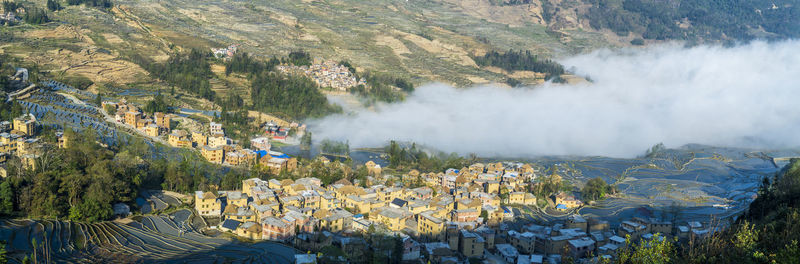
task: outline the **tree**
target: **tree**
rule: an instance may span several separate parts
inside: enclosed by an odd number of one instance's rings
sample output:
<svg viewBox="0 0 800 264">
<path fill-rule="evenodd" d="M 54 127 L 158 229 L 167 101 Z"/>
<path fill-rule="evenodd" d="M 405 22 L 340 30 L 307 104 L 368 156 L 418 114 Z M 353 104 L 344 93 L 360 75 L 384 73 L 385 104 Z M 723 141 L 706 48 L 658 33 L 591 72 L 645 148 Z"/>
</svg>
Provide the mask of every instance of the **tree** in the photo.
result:
<svg viewBox="0 0 800 264">
<path fill-rule="evenodd" d="M 582 195 L 584 200 L 591 201 L 602 199 L 604 196 L 608 187 L 608 185 L 601 177 L 597 177 L 589 180 L 586 184 L 582 190 Z"/>
<path fill-rule="evenodd" d="M 38 8 L 29 8 L 31 9 L 26 9 L 26 11 L 23 17 L 24 21 L 30 24 L 43 24 L 49 22 L 50 20 L 45 10 Z"/>
<path fill-rule="evenodd" d="M 0 214 L 7 215 L 11 214 L 13 211 L 13 203 L 14 195 L 11 184 L 10 184 L 9 180 L 4 180 L 0 185 Z"/>
<path fill-rule="evenodd" d="M 6 248 L 6 242 L 4 241 L 0 241 L 0 264 L 5 264 L 8 262 Z"/>
<path fill-rule="evenodd" d="M 394 241 L 394 248 L 392 252 L 392 263 L 401 263 L 403 255 L 404 249 L 403 240 L 400 236 L 396 235 L 395 234 Z"/>
<path fill-rule="evenodd" d="M 632 243 L 629 234 L 626 238 L 626 243 L 628 246 L 621 249 L 617 259 L 617 263 L 623 264 L 627 263 L 632 264 L 665 264 L 672 263 L 676 258 L 676 249 L 674 244 L 678 239 L 668 239 L 657 233 L 650 239 L 640 239 L 639 244 Z"/>
<path fill-rule="evenodd" d="M 112 208 L 110 203 L 102 203 L 93 199 L 87 199 L 82 203 L 77 206 L 70 209 L 70 219 L 78 221 L 82 221 L 93 222 L 110 219 L 113 214 Z"/>
<path fill-rule="evenodd" d="M 170 105 L 166 102 L 166 100 L 163 95 L 159 92 L 154 96 L 153 100 L 149 101 L 144 107 L 144 111 L 150 114 L 157 112 L 167 113 L 169 110 Z"/>
<path fill-rule="evenodd" d="M 47 3 L 47 8 L 51 11 L 57 11 L 62 9 L 62 7 L 60 3 L 56 0 L 48 0 Z"/>
<path fill-rule="evenodd" d="M 501 68 L 507 71 L 514 71 L 521 70 L 538 72 L 547 74 L 546 75 L 545 79 L 550 79 L 554 77 L 559 76 L 565 73 L 563 66 L 554 61 L 547 59 L 541 59 L 531 53 L 531 51 L 518 51 L 510 50 L 502 54 L 496 51 L 487 52 L 484 56 L 472 57 L 479 66 L 493 66 Z"/>
</svg>

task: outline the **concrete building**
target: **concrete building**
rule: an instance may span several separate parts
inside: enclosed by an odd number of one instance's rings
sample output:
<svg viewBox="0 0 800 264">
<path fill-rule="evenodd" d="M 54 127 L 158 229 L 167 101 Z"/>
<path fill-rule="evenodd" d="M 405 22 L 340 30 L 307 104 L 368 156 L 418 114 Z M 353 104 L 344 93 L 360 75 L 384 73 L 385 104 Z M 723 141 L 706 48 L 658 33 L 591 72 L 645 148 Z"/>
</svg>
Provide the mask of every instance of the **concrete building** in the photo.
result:
<svg viewBox="0 0 800 264">
<path fill-rule="evenodd" d="M 180 130 L 173 130 L 168 136 L 168 143 L 173 146 L 176 147 L 192 147 L 192 143 L 188 137 L 186 131 Z"/>
<path fill-rule="evenodd" d="M 166 114 L 159 112 L 155 112 L 154 114 L 155 124 L 159 127 L 170 129 L 170 116 Z"/>
<path fill-rule="evenodd" d="M 459 245 L 458 249 L 461 254 L 468 258 L 475 257 L 482 257 L 484 252 L 485 246 L 485 241 L 482 236 L 472 232 L 466 231 L 468 230 L 461 229 L 459 239 Z"/>
<path fill-rule="evenodd" d="M 203 216 L 212 217 L 219 217 L 222 212 L 222 203 L 220 199 L 214 193 L 210 192 L 196 191 L 195 194 L 195 209 L 199 215 Z"/>
<path fill-rule="evenodd" d="M 509 244 L 498 244 L 497 243 L 496 248 L 501 257 L 508 263 L 516 263 L 519 253 L 516 248 Z"/>
<path fill-rule="evenodd" d="M 209 131 L 211 135 L 222 134 L 224 135 L 224 130 L 223 132 L 222 124 L 211 121 L 209 125 Z"/>
<path fill-rule="evenodd" d="M 417 219 L 418 225 L 418 231 L 420 235 L 424 241 L 444 241 L 445 235 L 445 221 L 438 217 L 434 216 L 434 211 L 427 211 L 419 214 Z"/>
<path fill-rule="evenodd" d="M 266 217 L 261 219 L 263 234 L 263 239 L 271 240 L 276 241 L 284 241 L 294 236 L 295 226 L 289 224 L 275 217 Z"/>
<path fill-rule="evenodd" d="M 574 259 L 584 258 L 584 257 L 588 256 L 588 253 L 593 252 L 595 248 L 595 241 L 587 237 L 577 239 L 569 240 L 568 245 L 569 251 Z"/>
<path fill-rule="evenodd" d="M 127 111 L 129 112 L 125 112 L 124 119 L 126 124 L 130 125 L 136 128 L 137 124 L 141 118 L 141 113 L 132 111 Z"/>
<path fill-rule="evenodd" d="M 31 114 L 27 114 L 20 117 L 13 119 L 13 129 L 25 135 L 30 136 L 34 135 L 36 132 L 36 118 Z"/>
<path fill-rule="evenodd" d="M 218 147 L 203 146 L 201 149 L 201 153 L 204 158 L 208 161 L 212 163 L 221 164 L 223 163 L 224 155 L 224 151 L 222 148 Z"/>
<path fill-rule="evenodd" d="M 256 150 L 264 150 L 268 151 L 271 149 L 271 145 L 268 137 L 259 137 L 257 138 L 251 139 L 251 147 Z"/>
</svg>

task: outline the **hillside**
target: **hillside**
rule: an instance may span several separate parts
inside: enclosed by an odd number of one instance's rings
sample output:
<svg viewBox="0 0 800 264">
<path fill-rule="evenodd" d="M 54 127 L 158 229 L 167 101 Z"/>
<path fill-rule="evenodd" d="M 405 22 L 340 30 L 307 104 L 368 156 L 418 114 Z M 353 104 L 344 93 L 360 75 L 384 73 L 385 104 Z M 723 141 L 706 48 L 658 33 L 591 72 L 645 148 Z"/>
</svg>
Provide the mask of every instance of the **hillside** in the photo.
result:
<svg viewBox="0 0 800 264">
<path fill-rule="evenodd" d="M 273 1 L 170 0 L 165 1 L 120 0 L 108 11 L 72 6 L 50 14 L 51 19 L 67 24 L 56 32 L 33 30 L 22 35 L 38 45 L 27 45 L 27 50 L 42 50 L 42 39 L 53 40 L 55 46 L 65 46 L 64 37 L 112 51 L 111 56 L 96 54 L 88 59 L 85 72 L 119 72 L 131 79 L 139 70 L 123 61 L 115 60 L 114 65 L 102 62 L 117 57 L 129 58 L 138 55 L 162 61 L 176 50 L 195 48 L 204 49 L 239 44 L 242 50 L 264 57 L 283 56 L 294 50 L 306 50 L 314 56 L 337 61 L 348 60 L 358 69 L 387 72 L 422 83 L 433 80 L 464 86 L 477 83 L 502 82 L 511 77 L 530 83 L 538 82 L 533 74 L 478 66 L 472 57 L 480 56 L 489 51 L 528 50 L 544 58 L 559 58 L 603 47 L 645 44 L 674 39 L 696 42 L 712 42 L 761 38 L 785 38 L 798 36 L 800 25 L 796 1 L 785 0 L 772 3 L 757 3 L 733 1 L 573 0 L 477 0 L 395 1 L 391 0 Z M 39 57 L 42 63 L 64 64 L 64 57 L 75 58 L 61 49 L 58 53 Z M 127 83 L 132 80 L 108 80 L 103 76 L 96 76 L 99 82 L 113 81 Z M 70 51 L 81 51 L 80 43 L 72 43 Z M 12 48 L 11 52 L 24 56 L 29 54 Z M 32 1 L 43 7 L 45 1 Z"/>
</svg>

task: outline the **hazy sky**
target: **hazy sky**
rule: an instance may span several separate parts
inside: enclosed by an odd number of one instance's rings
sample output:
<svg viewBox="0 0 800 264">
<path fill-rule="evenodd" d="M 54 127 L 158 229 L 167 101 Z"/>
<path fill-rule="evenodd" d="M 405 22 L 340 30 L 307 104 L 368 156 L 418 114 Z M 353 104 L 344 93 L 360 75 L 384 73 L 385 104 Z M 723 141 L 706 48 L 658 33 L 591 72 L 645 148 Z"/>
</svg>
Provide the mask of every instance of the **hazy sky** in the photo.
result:
<svg viewBox="0 0 800 264">
<path fill-rule="evenodd" d="M 489 85 L 466 88 L 454 88 L 440 83 L 421 86 L 402 103 L 380 105 L 374 110 L 358 110 L 354 113 L 332 116 L 319 120 L 309 121 L 316 141 L 325 138 L 349 141 L 352 147 L 380 147 L 389 140 L 414 141 L 446 152 L 475 153 L 482 156 L 595 155 L 618 157 L 631 157 L 639 155 L 652 145 L 662 142 L 669 147 L 678 147 L 687 143 L 767 148 L 800 146 L 800 40 L 773 43 L 757 42 L 734 47 L 706 46 L 686 48 L 676 44 L 637 49 L 604 50 L 559 60 L 569 69 L 582 76 L 588 76 L 595 82 L 576 85 L 544 85 L 527 88 L 508 89 Z"/>
</svg>

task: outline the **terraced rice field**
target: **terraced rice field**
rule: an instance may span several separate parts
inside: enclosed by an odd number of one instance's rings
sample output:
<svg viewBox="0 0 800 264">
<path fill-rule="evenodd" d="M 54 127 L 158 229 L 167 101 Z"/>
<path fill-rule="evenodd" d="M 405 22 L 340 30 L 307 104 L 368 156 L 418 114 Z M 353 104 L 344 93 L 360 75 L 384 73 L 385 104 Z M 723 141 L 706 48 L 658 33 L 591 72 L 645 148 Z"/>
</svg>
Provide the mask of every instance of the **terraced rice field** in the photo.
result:
<svg viewBox="0 0 800 264">
<path fill-rule="evenodd" d="M 678 219 L 682 221 L 688 220 L 706 222 L 713 218 L 720 219 L 736 215 L 749 206 L 763 177 L 773 175 L 779 168 L 770 158 L 770 153 L 756 153 L 751 150 L 690 145 L 680 149 L 667 150 L 652 158 L 618 159 L 599 157 L 568 159 L 554 158 L 536 161 L 548 167 L 556 167 L 560 175 L 581 187 L 580 183 L 584 182 L 591 178 L 600 177 L 609 183 L 616 183 L 621 195 L 603 200 L 575 211 L 584 216 L 605 219 L 614 224 L 634 216 L 663 218 L 672 205 L 677 205 L 680 209 Z M 566 218 L 566 214 L 544 210 L 528 210 L 534 219 L 553 220 Z M 784 156 L 793 156 L 799 153 L 781 153 Z"/>
<path fill-rule="evenodd" d="M 33 254 L 33 238 L 38 242 L 37 253 L 39 261 L 44 259 L 44 248 L 49 254 L 52 262 L 61 263 L 248 263 L 293 263 L 296 250 L 286 245 L 269 242 L 248 244 L 221 238 L 208 237 L 199 233 L 191 221 L 194 217 L 190 211 L 182 210 L 171 215 L 149 216 L 142 218 L 141 222 L 133 222 L 126 224 L 107 222 L 90 224 L 67 221 L 43 220 L 7 220 L 0 222 L 0 240 L 8 241 L 9 263 L 21 263 L 23 256 Z"/>
<path fill-rule="evenodd" d="M 41 89 L 25 100 L 16 100 L 22 105 L 26 112 L 34 115 L 41 124 L 58 129 L 63 129 L 65 125 L 77 130 L 94 129 L 98 134 L 99 138 L 107 144 L 112 145 L 116 143 L 119 133 L 114 126 L 110 126 L 103 120 L 102 116 L 95 107 L 90 106 L 86 104 L 80 104 L 76 103 L 62 95 L 50 91 L 48 90 L 66 92 L 80 96 L 90 100 L 96 97 L 94 94 L 76 89 L 67 85 L 53 81 L 45 81 L 40 84 L 47 89 Z"/>
</svg>

